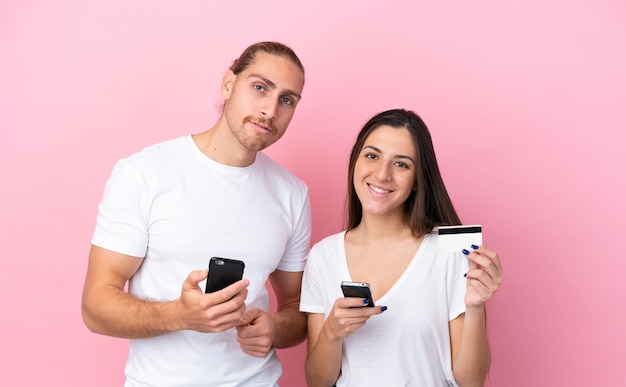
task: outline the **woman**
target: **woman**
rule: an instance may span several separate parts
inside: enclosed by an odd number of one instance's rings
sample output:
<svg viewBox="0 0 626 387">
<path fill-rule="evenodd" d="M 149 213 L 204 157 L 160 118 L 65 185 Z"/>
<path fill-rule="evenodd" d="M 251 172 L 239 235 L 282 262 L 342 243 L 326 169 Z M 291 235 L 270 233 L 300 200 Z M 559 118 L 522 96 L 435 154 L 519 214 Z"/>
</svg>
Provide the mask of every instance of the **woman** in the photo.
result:
<svg viewBox="0 0 626 387">
<path fill-rule="evenodd" d="M 383 112 L 370 119 L 359 133 L 350 157 L 348 180 L 348 215 L 346 231 L 327 237 L 312 248 L 304 275 L 300 310 L 308 312 L 308 351 L 306 363 L 306 378 L 309 386 L 483 386 L 490 366 L 490 354 L 485 325 L 485 303 L 494 296 L 503 278 L 498 255 L 484 246 L 471 246 L 458 253 L 440 252 L 434 228 L 441 225 L 457 225 L 461 223 L 446 191 L 437 163 L 429 131 L 421 119 L 411 111 L 397 109 Z M 365 307 L 362 298 L 343 297 L 339 283 L 346 281 L 369 282 L 376 307 Z"/>
</svg>

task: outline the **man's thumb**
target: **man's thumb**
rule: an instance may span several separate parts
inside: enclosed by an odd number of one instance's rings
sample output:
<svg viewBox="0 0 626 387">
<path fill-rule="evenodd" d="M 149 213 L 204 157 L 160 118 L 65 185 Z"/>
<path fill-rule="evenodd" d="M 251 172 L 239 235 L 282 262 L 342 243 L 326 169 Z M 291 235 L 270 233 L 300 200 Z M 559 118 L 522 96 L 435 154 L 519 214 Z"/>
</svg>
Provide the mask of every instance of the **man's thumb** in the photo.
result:
<svg viewBox="0 0 626 387">
<path fill-rule="evenodd" d="M 208 274 L 208 270 L 206 269 L 204 270 L 195 270 L 190 273 L 184 282 L 183 287 L 188 289 L 195 288 L 193 289 L 198 288 L 198 284 L 202 281 L 207 278 Z"/>
</svg>

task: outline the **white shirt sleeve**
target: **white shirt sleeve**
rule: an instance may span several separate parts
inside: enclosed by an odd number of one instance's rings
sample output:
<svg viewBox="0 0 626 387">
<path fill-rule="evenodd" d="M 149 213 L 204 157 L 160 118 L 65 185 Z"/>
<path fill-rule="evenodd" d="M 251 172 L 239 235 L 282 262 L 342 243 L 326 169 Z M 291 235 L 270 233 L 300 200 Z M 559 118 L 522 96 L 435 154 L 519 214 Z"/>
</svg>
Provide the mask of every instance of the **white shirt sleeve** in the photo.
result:
<svg viewBox="0 0 626 387">
<path fill-rule="evenodd" d="M 150 202 L 148 195 L 148 190 L 145 180 L 126 160 L 120 160 L 114 167 L 105 187 L 103 198 L 99 206 L 99 212 L 97 218 L 96 226 L 91 244 L 107 249 L 135 257 L 144 257 L 147 251 L 148 239 L 148 225 Z"/>
</svg>

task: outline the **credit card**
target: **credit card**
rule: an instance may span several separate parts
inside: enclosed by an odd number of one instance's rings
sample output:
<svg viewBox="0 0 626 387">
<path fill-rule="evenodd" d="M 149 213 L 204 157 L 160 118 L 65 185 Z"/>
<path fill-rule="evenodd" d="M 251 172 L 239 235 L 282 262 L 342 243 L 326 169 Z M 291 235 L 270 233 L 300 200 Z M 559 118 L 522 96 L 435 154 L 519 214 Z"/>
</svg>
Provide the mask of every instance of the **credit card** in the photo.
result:
<svg viewBox="0 0 626 387">
<path fill-rule="evenodd" d="M 471 245 L 482 246 L 482 225 L 459 225 L 457 226 L 438 226 L 438 234 L 439 248 L 441 251 L 454 252 L 460 252 L 464 249 L 471 250 Z"/>
</svg>

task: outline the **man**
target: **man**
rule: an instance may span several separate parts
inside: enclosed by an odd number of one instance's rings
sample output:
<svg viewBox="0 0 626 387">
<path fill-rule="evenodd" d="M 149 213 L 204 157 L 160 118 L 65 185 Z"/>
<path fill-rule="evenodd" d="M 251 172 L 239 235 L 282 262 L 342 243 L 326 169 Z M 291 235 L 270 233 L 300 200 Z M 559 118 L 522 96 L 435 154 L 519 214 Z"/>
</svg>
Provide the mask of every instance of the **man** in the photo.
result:
<svg viewBox="0 0 626 387">
<path fill-rule="evenodd" d="M 281 373 L 281 367 L 273 349 L 292 346 L 304 340 L 306 325 L 305 316 L 298 311 L 302 273 L 310 241 L 310 205 L 306 185 L 259 151 L 276 142 L 285 132 L 300 99 L 304 83 L 304 69 L 296 54 L 288 47 L 276 42 L 261 42 L 247 48 L 224 75 L 220 89 L 225 100 L 222 116 L 209 131 L 154 145 L 117 163 L 106 185 L 92 242 L 82 301 L 83 320 L 92 332 L 131 339 L 126 371 L 126 386 L 244 386 L 253 385 L 276 386 Z M 213 256 L 239 259 L 245 262 L 244 279 L 214 293 L 203 293 L 209 259 Z M 268 277 L 276 296 L 278 312 L 268 313 L 269 298 L 265 285 Z"/>
</svg>

